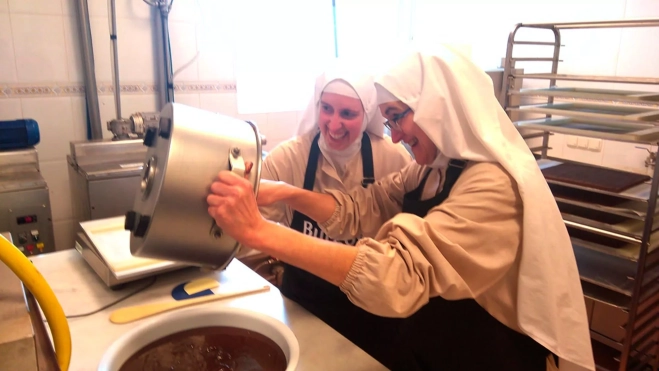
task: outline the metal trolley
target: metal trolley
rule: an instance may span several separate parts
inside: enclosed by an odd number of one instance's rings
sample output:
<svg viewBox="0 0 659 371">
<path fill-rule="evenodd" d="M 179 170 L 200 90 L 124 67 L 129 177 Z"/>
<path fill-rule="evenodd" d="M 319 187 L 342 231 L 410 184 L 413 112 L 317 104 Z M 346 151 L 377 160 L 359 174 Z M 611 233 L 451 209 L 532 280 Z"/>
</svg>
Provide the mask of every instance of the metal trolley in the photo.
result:
<svg viewBox="0 0 659 371">
<path fill-rule="evenodd" d="M 621 191 L 604 190 L 581 184 L 547 179 L 558 204 L 571 237 L 591 320 L 591 332 L 598 370 L 657 370 L 659 366 L 659 225 L 655 220 L 659 179 L 659 167 L 655 165 L 657 153 L 649 150 L 646 167 L 654 168 L 651 179 Z M 659 19 L 561 23 L 518 24 L 509 36 L 504 68 L 504 80 L 498 98 L 524 138 L 541 144 L 537 146 L 528 144 L 543 169 L 570 161 L 549 158 L 550 138 L 555 133 L 573 135 L 601 145 L 601 140 L 657 145 L 659 141 L 659 92 L 621 90 L 607 88 L 613 84 L 659 85 L 659 78 L 579 75 L 558 74 L 562 30 L 640 27 L 659 27 Z M 598 328 L 594 322 L 597 309 L 614 310 L 622 314 L 612 329 Z M 518 88 L 520 79 L 533 82 L 534 88 Z M 519 52 L 531 48 L 536 51 L 532 57 L 518 56 Z M 533 40 L 521 40 L 520 34 L 530 31 L 535 35 Z M 530 72 L 529 64 L 537 68 L 546 72 Z M 589 88 L 568 85 L 584 85 L 576 82 L 589 82 Z M 544 32 L 547 38 L 534 39 Z M 546 80 L 547 86 L 538 88 Z M 525 72 L 519 72 L 522 63 Z"/>
</svg>

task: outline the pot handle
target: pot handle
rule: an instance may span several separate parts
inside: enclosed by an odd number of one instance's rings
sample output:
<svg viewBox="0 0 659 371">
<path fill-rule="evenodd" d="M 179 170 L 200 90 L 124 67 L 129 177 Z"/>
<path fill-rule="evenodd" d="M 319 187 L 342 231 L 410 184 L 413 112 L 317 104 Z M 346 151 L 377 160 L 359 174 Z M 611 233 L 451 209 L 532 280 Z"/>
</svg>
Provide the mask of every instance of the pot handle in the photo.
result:
<svg viewBox="0 0 659 371">
<path fill-rule="evenodd" d="M 241 150 L 237 147 L 233 147 L 229 152 L 229 170 L 243 178 L 246 170 L 245 162 L 241 155 Z M 221 238 L 223 234 L 221 230 L 217 225 L 215 221 L 213 221 L 210 233 L 216 239 Z"/>
<path fill-rule="evenodd" d="M 231 171 L 235 173 L 241 177 L 244 177 L 246 168 L 244 160 L 241 155 L 241 151 L 239 147 L 235 147 L 230 150 L 229 159 L 229 167 Z"/>
</svg>

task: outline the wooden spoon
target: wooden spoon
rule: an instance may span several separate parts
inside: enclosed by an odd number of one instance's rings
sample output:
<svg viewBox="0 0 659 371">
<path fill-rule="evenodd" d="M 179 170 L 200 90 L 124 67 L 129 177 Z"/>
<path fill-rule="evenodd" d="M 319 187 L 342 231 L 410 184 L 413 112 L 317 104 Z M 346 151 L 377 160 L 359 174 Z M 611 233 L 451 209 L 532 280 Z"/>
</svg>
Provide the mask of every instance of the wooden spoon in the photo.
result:
<svg viewBox="0 0 659 371">
<path fill-rule="evenodd" d="M 255 289 L 216 294 L 178 301 L 147 304 L 134 306 L 118 309 L 111 313 L 110 318 L 111 323 L 122 324 L 131 322 L 171 310 L 198 304 L 219 300 L 233 298 L 258 293 L 270 291 L 270 286 L 264 286 L 259 288 Z"/>
</svg>

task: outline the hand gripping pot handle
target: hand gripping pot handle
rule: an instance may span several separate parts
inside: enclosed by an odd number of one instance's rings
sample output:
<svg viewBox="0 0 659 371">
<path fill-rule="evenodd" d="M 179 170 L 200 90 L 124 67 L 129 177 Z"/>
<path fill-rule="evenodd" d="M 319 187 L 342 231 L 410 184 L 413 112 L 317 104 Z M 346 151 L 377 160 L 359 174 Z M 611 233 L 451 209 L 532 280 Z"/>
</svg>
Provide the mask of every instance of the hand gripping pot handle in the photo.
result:
<svg viewBox="0 0 659 371">
<path fill-rule="evenodd" d="M 229 157 L 229 169 L 234 173 L 241 177 L 245 176 L 246 167 L 245 162 L 241 155 L 241 151 L 239 147 L 234 147 L 230 150 Z M 213 237 L 217 239 L 222 237 L 222 231 L 213 220 L 213 226 L 211 230 Z"/>
</svg>

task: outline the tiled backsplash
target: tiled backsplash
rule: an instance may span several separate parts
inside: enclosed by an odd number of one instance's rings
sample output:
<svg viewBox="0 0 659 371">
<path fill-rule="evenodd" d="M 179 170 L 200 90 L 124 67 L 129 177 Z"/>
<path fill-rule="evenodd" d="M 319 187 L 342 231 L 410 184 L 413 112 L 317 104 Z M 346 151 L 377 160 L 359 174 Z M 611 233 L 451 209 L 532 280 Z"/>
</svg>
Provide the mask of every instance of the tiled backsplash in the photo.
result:
<svg viewBox="0 0 659 371">
<path fill-rule="evenodd" d="M 59 97 L 62 96 L 83 96 L 85 92 L 85 86 L 81 83 L 60 83 L 4 84 L 0 83 L 0 99 L 5 98 Z M 175 93 L 236 93 L 236 86 L 234 82 L 225 82 L 207 81 L 205 82 L 178 82 L 174 84 Z M 142 82 L 140 83 L 122 83 L 120 87 L 121 94 L 156 94 L 156 86 L 150 82 Z M 113 95 L 114 87 L 111 82 L 99 82 L 97 86 L 98 95 Z"/>
</svg>

